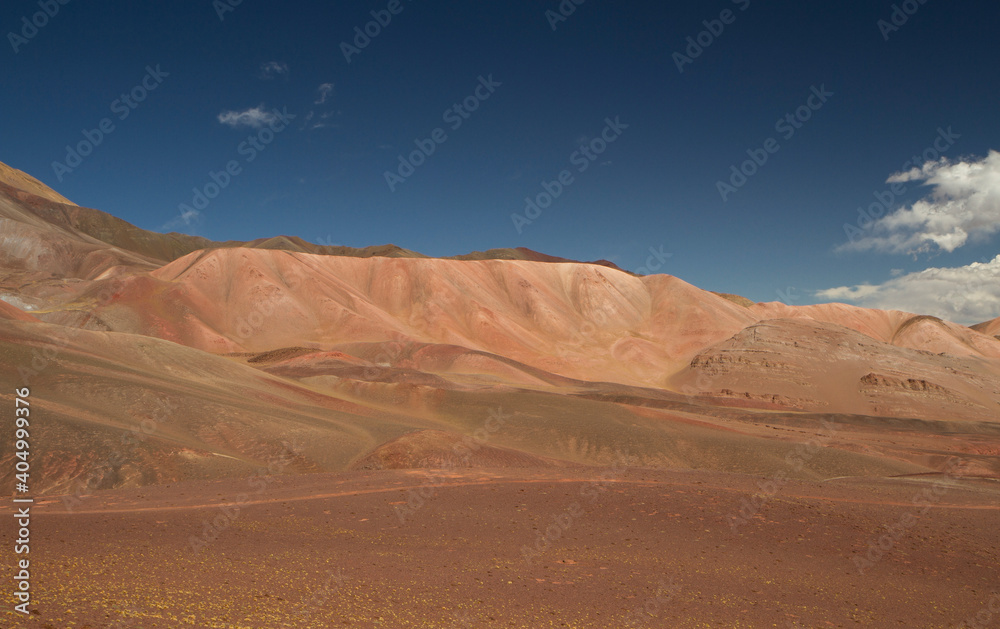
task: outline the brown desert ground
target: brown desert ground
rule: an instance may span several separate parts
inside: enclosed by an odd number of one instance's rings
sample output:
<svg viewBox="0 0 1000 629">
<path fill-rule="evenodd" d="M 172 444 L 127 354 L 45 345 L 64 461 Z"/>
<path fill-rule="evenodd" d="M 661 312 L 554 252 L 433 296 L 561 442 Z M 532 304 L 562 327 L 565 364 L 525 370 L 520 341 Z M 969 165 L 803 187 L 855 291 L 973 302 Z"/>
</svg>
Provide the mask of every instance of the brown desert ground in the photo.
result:
<svg viewBox="0 0 1000 629">
<path fill-rule="evenodd" d="M 441 260 L 389 245 L 356 249 L 315 245 L 293 237 L 220 243 L 186 235 L 151 233 L 97 210 L 76 206 L 24 173 L 0 164 L 0 392 L 3 434 L 14 434 L 15 388 L 31 390 L 32 615 L 15 614 L 12 588 L 4 587 L 2 626 L 89 629 L 120 627 L 951 627 L 1000 622 L 1000 318 L 970 327 L 918 314 L 833 304 L 789 306 L 705 291 L 669 275 L 636 276 L 605 261 L 581 263 L 521 249 L 490 250 Z M 0 573 L 13 584 L 17 532 L 9 500 L 0 506 Z M 13 496 L 15 454 L 6 444 L 0 455 L 0 480 Z"/>
<path fill-rule="evenodd" d="M 773 494 L 761 494 L 760 479 L 716 472 L 625 469 L 484 468 L 475 470 L 396 470 L 270 477 L 259 487 L 247 481 L 188 482 L 140 489 L 112 490 L 87 498 L 70 513 L 57 497 L 40 504 L 35 528 L 37 611 L 30 624 L 40 627 L 249 628 L 293 627 L 953 627 L 989 606 L 1000 573 L 996 484 L 925 476 L 880 480 L 789 481 Z M 765 497 L 759 510 L 737 527 L 730 520 L 753 494 Z M 927 504 L 912 502 L 926 492 Z"/>
</svg>

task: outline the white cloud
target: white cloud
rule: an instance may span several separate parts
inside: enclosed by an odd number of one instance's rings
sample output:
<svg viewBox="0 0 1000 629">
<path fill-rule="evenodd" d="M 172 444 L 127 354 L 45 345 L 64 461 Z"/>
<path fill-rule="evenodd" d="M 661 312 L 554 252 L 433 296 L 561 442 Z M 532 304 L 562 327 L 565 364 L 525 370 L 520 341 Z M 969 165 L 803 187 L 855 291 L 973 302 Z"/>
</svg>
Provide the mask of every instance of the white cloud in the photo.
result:
<svg viewBox="0 0 1000 629">
<path fill-rule="evenodd" d="M 340 115 L 342 111 L 325 111 L 318 114 L 316 110 L 311 110 L 306 116 L 303 124 L 302 129 L 314 130 L 332 128 L 339 128 L 340 125 L 330 120 L 336 116 Z M 324 83 L 317 86 L 317 97 L 313 105 L 324 105 L 329 101 L 334 88 L 334 83 Z M 319 121 L 313 122 L 317 116 Z"/>
<path fill-rule="evenodd" d="M 951 162 L 946 159 L 927 163 L 922 167 L 891 176 L 886 183 L 922 182 L 934 188 L 931 194 L 909 207 L 901 208 L 875 221 L 862 236 L 839 247 L 838 250 L 873 251 L 910 254 L 943 251 L 951 252 L 973 241 L 983 241 L 1000 231 L 1000 153 L 992 149 L 983 160 Z"/>
<path fill-rule="evenodd" d="M 262 63 L 260 67 L 260 78 L 266 80 L 271 80 L 281 76 L 287 76 L 289 72 L 289 68 L 286 63 L 275 61 L 269 61 L 271 62 Z"/>
<path fill-rule="evenodd" d="M 340 128 L 339 124 L 328 120 L 340 114 L 342 112 L 324 112 L 318 117 L 322 121 L 328 121 L 326 122 L 317 122 L 310 127 L 311 130 L 330 128 Z M 307 121 L 311 120 L 311 116 Z"/>
<path fill-rule="evenodd" d="M 189 208 L 184 210 L 176 217 L 159 227 L 159 231 L 163 232 L 172 231 L 179 227 L 184 226 L 186 227 L 201 219 L 201 213 L 193 208 Z"/>
<path fill-rule="evenodd" d="M 315 102 L 317 105 L 325 103 L 332 92 L 334 87 L 333 83 L 325 83 L 318 86 L 317 91 L 319 96 Z"/>
<path fill-rule="evenodd" d="M 948 268 L 929 268 L 921 271 L 898 276 L 882 284 L 876 285 L 865 284 L 851 287 L 839 287 L 818 291 L 815 296 L 824 300 L 850 302 L 864 307 L 901 310 L 918 314 L 934 315 L 940 318 L 967 325 L 983 322 L 1000 316 L 1000 254 L 991 261 L 973 263 L 967 266 Z"/>
<path fill-rule="evenodd" d="M 243 111 L 227 111 L 223 112 L 218 115 L 218 121 L 223 124 L 235 128 L 246 126 L 254 128 L 260 128 L 275 121 L 277 117 L 271 112 L 265 111 L 263 104 Z"/>
</svg>

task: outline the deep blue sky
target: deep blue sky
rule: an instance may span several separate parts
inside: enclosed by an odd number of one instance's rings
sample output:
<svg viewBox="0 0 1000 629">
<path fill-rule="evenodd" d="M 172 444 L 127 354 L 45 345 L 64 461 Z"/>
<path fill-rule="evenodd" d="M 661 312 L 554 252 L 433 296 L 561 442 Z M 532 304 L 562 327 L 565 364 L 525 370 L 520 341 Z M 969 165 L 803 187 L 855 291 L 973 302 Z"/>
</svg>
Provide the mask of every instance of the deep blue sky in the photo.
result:
<svg viewBox="0 0 1000 629">
<path fill-rule="evenodd" d="M 754 300 L 808 303 L 817 289 L 887 281 L 893 269 L 909 274 L 929 266 L 960 267 L 998 254 L 996 238 L 955 249 L 914 255 L 833 251 L 846 240 L 843 228 L 911 155 L 930 147 L 942 126 L 962 135 L 946 155 L 956 159 L 979 159 L 1000 146 L 999 13 L 996 1 L 929 0 L 885 41 L 877 23 L 893 13 L 892 2 L 711 1 L 643 2 L 587 0 L 553 30 L 544 12 L 560 2 L 440 2 L 401 0 L 402 11 L 348 64 L 339 46 L 389 3 L 272 2 L 245 0 L 221 21 L 211 0 L 174 0 L 169 3 L 71 1 L 15 53 L 8 36 L 3 44 L 0 160 L 35 175 L 81 205 L 99 208 L 148 229 L 171 228 L 220 240 L 290 234 L 314 241 L 360 246 L 390 242 L 431 255 L 449 255 L 496 247 L 522 246 L 575 259 L 607 258 L 633 271 L 645 265 L 650 246 L 673 254 L 661 269 L 706 289 L 744 294 Z M 510 217 L 570 165 L 571 154 L 617 116 L 628 128 L 534 223 L 517 232 Z M 284 107 L 298 118 L 249 164 L 236 148 L 257 129 L 222 124 L 220 113 Z M 190 225 L 177 220 L 179 206 L 235 158 L 243 171 Z M 383 174 L 439 126 L 449 137 L 409 179 L 390 192 Z M 781 149 L 724 203 L 715 184 L 772 136 Z M 79 167 L 59 181 L 52 165 L 106 117 L 116 127 Z M 727 8 L 736 20 L 680 74 L 672 56 Z M 444 111 L 473 93 L 481 75 L 503 84 L 454 132 L 441 118 Z M 110 106 L 158 64 L 169 76 L 123 121 Z M 807 102 L 812 86 L 835 94 L 787 141 L 775 129 L 775 121 Z M 37 0 L 7 0 L 0 12 L 2 32 L 21 32 L 21 17 L 39 11 Z M 265 80 L 261 68 L 272 61 L 288 69 Z M 926 194 L 912 184 L 906 202 Z M 319 105 L 322 84 L 334 87 Z"/>
</svg>

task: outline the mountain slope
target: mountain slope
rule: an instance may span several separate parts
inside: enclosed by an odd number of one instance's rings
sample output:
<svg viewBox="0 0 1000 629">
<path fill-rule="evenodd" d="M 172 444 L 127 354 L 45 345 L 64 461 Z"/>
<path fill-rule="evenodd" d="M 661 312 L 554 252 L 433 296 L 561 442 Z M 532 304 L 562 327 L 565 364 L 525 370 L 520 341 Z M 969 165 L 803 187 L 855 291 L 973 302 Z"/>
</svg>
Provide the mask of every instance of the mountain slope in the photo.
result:
<svg viewBox="0 0 1000 629">
<path fill-rule="evenodd" d="M 1000 338 L 1000 316 L 998 318 L 982 323 L 971 326 L 972 329 L 984 334 Z"/>
<path fill-rule="evenodd" d="M 1000 346 L 982 332 L 933 317 L 897 311 L 878 310 L 837 303 L 802 306 L 789 306 L 778 302 L 753 304 L 749 309 L 763 319 L 776 318 L 799 318 L 845 326 L 876 340 L 896 346 L 936 353 L 947 353 L 966 356 L 976 355 L 991 358 L 1000 358 Z"/>
<path fill-rule="evenodd" d="M 0 162 L 0 182 L 12 187 L 43 198 L 52 201 L 69 205 L 73 205 L 73 203 L 35 178 L 21 171 Z"/>
<path fill-rule="evenodd" d="M 982 370 L 982 360 L 977 357 L 930 353 L 882 343 L 843 326 L 803 318 L 766 320 L 744 329 L 730 339 L 699 354 L 684 371 L 673 379 L 676 385 L 695 388 L 698 394 L 810 411 L 901 417 L 917 417 L 992 422 L 1000 421 L 1000 369 Z"/>
<path fill-rule="evenodd" d="M 459 346 L 495 354 L 570 377 L 610 380 L 656 384 L 669 372 L 679 369 L 704 346 L 723 340 L 757 319 L 744 308 L 668 276 L 640 278 L 599 266 L 575 263 L 557 264 L 516 261 L 458 261 L 435 259 L 348 258 L 249 249 L 222 249 L 192 254 L 141 277 L 126 279 L 119 299 L 96 312 L 116 330 L 161 336 L 209 351 L 263 351 L 306 344 L 326 346 L 349 342 L 381 342 L 392 339 Z M 152 293 L 169 310 L 161 312 L 144 307 Z"/>
<path fill-rule="evenodd" d="M 992 417 L 1000 400 L 1000 341 L 961 326 L 906 313 L 875 311 L 835 304 L 797 308 L 762 303 L 746 307 L 668 276 L 637 277 L 597 265 L 494 260 L 472 261 L 403 258 L 322 256 L 284 251 L 239 248 L 196 252 L 148 273 L 115 279 L 114 298 L 89 310 L 87 327 L 158 337 L 212 353 L 267 352 L 295 347 L 352 353 L 359 343 L 382 349 L 368 352 L 370 363 L 441 374 L 455 370 L 434 356 L 460 355 L 466 377 L 493 375 L 528 386 L 549 381 L 486 357 L 500 357 L 542 372 L 585 382 L 606 382 L 666 389 L 781 408 L 853 413 L 940 417 L 950 413 L 967 419 Z M 927 391 L 897 391 L 905 400 L 876 405 L 870 397 L 881 395 L 862 379 L 870 374 L 898 379 L 931 383 L 943 392 L 931 405 Z M 803 390 L 795 382 L 812 387 L 826 379 L 831 360 L 840 355 L 860 372 L 830 389 Z M 43 320 L 74 324 L 84 309 L 77 303 L 70 309 L 38 313 Z M 303 370 L 314 359 L 340 375 L 359 368 L 336 360 L 298 358 Z M 398 344 L 429 346 L 420 359 L 402 357 Z M 720 378 L 707 365 L 734 360 Z M 714 385 L 704 386 L 705 375 L 712 373 Z M 800 375 L 785 379 L 787 368 Z"/>
</svg>

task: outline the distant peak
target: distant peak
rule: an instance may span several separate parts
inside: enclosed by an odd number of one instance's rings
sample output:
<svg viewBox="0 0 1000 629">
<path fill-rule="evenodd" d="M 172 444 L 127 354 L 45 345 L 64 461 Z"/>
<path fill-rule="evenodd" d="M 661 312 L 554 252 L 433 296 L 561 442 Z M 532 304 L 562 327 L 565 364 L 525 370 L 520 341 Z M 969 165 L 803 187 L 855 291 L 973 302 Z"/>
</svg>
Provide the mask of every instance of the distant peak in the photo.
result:
<svg viewBox="0 0 1000 629">
<path fill-rule="evenodd" d="M 756 303 L 749 299 L 739 295 L 716 292 L 712 292 L 717 296 L 744 307 L 751 307 Z"/>
<path fill-rule="evenodd" d="M 517 247 L 515 248 L 500 248 L 483 251 L 476 251 L 465 255 L 452 256 L 446 259 L 465 260 L 489 260 L 493 259 L 508 260 L 520 260 L 536 262 L 557 263 L 568 263 L 585 264 L 601 266 L 624 272 L 629 273 L 612 262 L 603 259 L 594 261 L 583 261 L 545 254 L 525 247 Z"/>
</svg>

